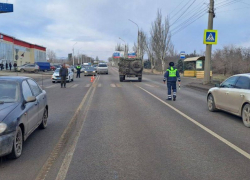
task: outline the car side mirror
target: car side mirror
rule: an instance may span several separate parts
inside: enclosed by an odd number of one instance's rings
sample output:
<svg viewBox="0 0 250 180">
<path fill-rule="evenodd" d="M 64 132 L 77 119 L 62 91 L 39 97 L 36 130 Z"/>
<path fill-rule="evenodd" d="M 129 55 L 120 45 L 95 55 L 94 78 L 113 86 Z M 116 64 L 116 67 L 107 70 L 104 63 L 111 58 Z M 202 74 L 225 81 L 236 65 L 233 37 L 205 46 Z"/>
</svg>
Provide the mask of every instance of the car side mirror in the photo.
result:
<svg viewBox="0 0 250 180">
<path fill-rule="evenodd" d="M 31 102 L 35 102 L 36 101 L 36 97 L 34 96 L 29 96 L 31 97 L 27 97 L 26 102 L 27 103 Z"/>
</svg>

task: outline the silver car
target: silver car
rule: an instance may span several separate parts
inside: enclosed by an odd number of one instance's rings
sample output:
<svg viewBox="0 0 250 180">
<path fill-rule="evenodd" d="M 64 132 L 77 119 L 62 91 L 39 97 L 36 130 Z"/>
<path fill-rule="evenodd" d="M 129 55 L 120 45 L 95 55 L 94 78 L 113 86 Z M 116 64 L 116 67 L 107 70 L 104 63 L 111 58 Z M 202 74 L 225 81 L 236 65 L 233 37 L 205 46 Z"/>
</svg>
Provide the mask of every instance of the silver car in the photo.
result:
<svg viewBox="0 0 250 180">
<path fill-rule="evenodd" d="M 59 75 L 60 68 L 57 68 L 54 72 L 51 78 L 52 79 L 52 83 L 59 82 L 61 81 L 61 77 Z M 66 77 L 66 81 L 69 82 L 74 81 L 74 75 L 73 71 L 69 68 L 68 69 L 68 76 Z"/>
<path fill-rule="evenodd" d="M 17 67 L 17 71 L 19 71 L 23 73 L 26 72 L 32 72 L 36 73 L 39 72 L 39 66 L 34 64 L 24 64 L 26 65 L 19 66 Z"/>
<path fill-rule="evenodd" d="M 246 127 L 250 127 L 250 74 L 239 74 L 230 77 L 227 79 L 222 83 L 216 87 L 212 88 L 208 91 L 207 99 L 208 109 L 211 111 L 216 111 L 217 109 L 221 110 L 226 111 L 235 115 L 242 117 L 243 122 Z"/>
<path fill-rule="evenodd" d="M 100 73 L 108 74 L 108 67 L 106 63 L 99 63 L 97 67 L 97 74 L 102 74 Z"/>
</svg>

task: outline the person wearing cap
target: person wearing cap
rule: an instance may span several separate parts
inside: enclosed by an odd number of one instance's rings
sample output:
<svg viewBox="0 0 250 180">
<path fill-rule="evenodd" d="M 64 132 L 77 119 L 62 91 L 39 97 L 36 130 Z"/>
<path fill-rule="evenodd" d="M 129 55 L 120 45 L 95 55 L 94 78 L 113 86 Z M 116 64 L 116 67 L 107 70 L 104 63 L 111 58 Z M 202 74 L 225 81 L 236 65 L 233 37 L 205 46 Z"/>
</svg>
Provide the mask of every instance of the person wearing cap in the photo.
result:
<svg viewBox="0 0 250 180">
<path fill-rule="evenodd" d="M 77 74 L 76 78 L 80 78 L 81 67 L 79 63 L 78 63 L 77 67 L 76 65 Z"/>
<path fill-rule="evenodd" d="M 167 79 L 168 94 L 168 96 L 167 100 L 172 100 L 171 90 L 172 91 L 173 89 L 173 99 L 175 102 L 176 98 L 176 94 L 177 90 L 176 85 L 177 79 L 179 83 L 180 86 L 180 80 L 181 82 L 180 76 L 178 71 L 174 66 L 174 62 L 170 62 L 169 64 L 169 68 L 167 69 L 165 75 L 164 73 L 164 77 L 163 81 L 165 85 Z"/>
</svg>

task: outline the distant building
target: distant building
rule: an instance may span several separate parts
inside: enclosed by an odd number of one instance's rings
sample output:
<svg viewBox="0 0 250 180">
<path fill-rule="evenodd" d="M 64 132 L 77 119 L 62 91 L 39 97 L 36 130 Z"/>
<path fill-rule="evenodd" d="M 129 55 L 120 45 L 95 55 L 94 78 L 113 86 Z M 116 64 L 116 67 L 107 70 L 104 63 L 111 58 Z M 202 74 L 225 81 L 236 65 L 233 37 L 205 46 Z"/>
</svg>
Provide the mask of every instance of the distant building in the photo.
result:
<svg viewBox="0 0 250 180">
<path fill-rule="evenodd" d="M 21 64 L 40 62 L 46 62 L 46 48 L 42 46 L 34 44 L 29 43 L 22 40 L 17 39 L 14 37 L 1 33 L 0 34 L 0 62 L 7 63 L 11 62 L 13 64 L 15 61 L 19 67 Z"/>
</svg>

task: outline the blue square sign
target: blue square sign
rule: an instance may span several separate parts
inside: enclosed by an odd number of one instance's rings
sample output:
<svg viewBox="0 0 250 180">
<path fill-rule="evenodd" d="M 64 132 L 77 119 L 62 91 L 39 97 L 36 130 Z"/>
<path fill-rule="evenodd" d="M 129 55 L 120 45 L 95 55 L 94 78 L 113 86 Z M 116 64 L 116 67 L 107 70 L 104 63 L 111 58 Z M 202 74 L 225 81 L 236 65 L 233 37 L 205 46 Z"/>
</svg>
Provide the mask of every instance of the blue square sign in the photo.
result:
<svg viewBox="0 0 250 180">
<path fill-rule="evenodd" d="M 204 44 L 217 44 L 218 35 L 218 31 L 216 30 L 205 30 L 204 35 Z"/>
</svg>

